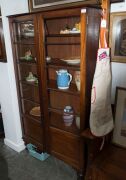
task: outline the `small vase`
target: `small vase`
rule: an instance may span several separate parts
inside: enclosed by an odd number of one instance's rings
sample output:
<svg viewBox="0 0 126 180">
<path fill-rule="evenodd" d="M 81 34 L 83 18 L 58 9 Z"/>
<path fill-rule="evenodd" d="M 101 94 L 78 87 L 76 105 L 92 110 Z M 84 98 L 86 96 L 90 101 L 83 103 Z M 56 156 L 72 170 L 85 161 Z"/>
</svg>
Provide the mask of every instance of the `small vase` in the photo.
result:
<svg viewBox="0 0 126 180">
<path fill-rule="evenodd" d="M 74 114 L 73 109 L 71 106 L 66 106 L 64 109 L 63 115 L 63 119 L 65 126 L 71 126 L 73 122 L 74 118 Z"/>
</svg>

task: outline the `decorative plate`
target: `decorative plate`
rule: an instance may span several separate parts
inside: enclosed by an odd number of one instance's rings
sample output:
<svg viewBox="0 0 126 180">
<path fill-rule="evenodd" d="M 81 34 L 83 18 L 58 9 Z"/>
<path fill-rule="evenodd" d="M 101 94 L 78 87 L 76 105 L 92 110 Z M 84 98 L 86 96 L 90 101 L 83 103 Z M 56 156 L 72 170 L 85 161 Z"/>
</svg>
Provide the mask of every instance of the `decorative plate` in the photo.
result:
<svg viewBox="0 0 126 180">
<path fill-rule="evenodd" d="M 30 115 L 36 116 L 40 117 L 40 106 L 38 106 L 33 108 L 32 108 L 30 112 Z"/>
<path fill-rule="evenodd" d="M 73 65 L 80 64 L 80 59 L 60 59 L 63 61 L 67 63 L 68 64 Z"/>
<path fill-rule="evenodd" d="M 25 57 L 20 57 L 21 60 L 25 60 L 29 61 L 33 60 L 33 57 L 31 56 L 23 56 Z"/>
</svg>

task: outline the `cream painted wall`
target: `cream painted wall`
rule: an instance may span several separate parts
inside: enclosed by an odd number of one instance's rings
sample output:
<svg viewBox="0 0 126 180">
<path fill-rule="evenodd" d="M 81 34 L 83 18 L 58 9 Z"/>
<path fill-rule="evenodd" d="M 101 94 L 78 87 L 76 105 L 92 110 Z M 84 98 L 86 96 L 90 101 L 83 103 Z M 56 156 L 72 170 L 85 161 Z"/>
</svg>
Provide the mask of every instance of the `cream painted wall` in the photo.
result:
<svg viewBox="0 0 126 180">
<path fill-rule="evenodd" d="M 6 17 L 7 15 L 18 14 L 28 12 L 28 7 L 27 0 L 20 0 L 22 1 L 14 0 L 0 0 L 0 5 L 2 10 L 3 20 L 3 24 L 7 54 L 7 63 L 0 63 L 0 102 L 2 106 L 3 120 L 5 132 L 5 143 L 13 149 L 19 152 L 25 148 L 24 143 L 22 139 L 22 134 L 20 120 L 18 105 L 16 88 L 14 71 L 13 62 L 12 51 L 11 46 L 9 29 L 8 20 Z M 112 102 L 114 102 L 115 92 L 115 87 L 118 86 L 122 86 L 126 87 L 126 77 L 125 79 L 126 73 L 126 65 L 124 64 L 116 63 L 112 63 L 112 74 L 113 78 L 112 87 Z M 125 11 L 126 7 L 126 1 L 125 3 L 121 3 L 115 4 L 112 5 L 111 10 L 112 12 L 119 11 Z"/>
<path fill-rule="evenodd" d="M 10 146 L 13 149 L 19 152 L 25 148 L 24 143 L 22 139 L 22 135 L 20 119 L 19 112 L 17 97 L 17 93 L 16 88 L 14 71 L 13 62 L 12 51 L 10 37 L 8 19 L 6 16 L 9 15 L 23 13 L 28 12 L 28 9 L 27 0 L 23 0 L 19 1 L 15 0 L 0 0 L 0 4 L 2 13 L 3 27 L 4 31 L 5 41 L 7 56 L 7 63 L 0 63 L 0 101 L 2 109 L 3 120 L 5 133 L 5 137 L 4 141 L 6 145 Z"/>
<path fill-rule="evenodd" d="M 122 63 L 114 63 L 113 61 L 112 66 L 112 103 L 116 102 L 115 101 L 115 94 L 116 86 L 119 86 L 126 87 L 126 64 Z M 111 8 L 111 12 L 119 12 L 126 11 L 126 6 L 126 0 L 125 1 L 125 2 L 121 3 L 118 3 L 112 4 Z"/>
</svg>

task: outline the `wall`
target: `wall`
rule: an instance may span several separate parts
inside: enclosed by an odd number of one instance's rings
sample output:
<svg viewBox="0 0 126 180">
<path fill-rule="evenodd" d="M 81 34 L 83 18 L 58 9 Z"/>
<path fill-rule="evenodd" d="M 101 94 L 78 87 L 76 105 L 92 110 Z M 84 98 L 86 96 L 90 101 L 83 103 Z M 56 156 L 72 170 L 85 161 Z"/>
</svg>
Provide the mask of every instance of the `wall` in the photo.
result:
<svg viewBox="0 0 126 180">
<path fill-rule="evenodd" d="M 10 146 L 13 149 L 19 152 L 25 148 L 24 143 L 22 139 L 22 135 L 20 119 L 18 105 L 16 88 L 15 81 L 12 52 L 11 45 L 10 37 L 8 20 L 7 15 L 17 14 L 21 13 L 28 12 L 28 9 L 27 0 L 23 0 L 19 1 L 15 0 L 0 0 L 0 4 L 2 13 L 3 27 L 4 31 L 5 41 L 7 52 L 7 63 L 0 63 L 0 101 L 2 109 L 3 120 L 5 133 L 5 137 L 4 141 L 6 145 Z"/>
<path fill-rule="evenodd" d="M 122 63 L 114 63 L 113 61 L 112 66 L 112 103 L 114 103 L 115 99 L 115 94 L 116 86 L 119 86 L 126 87 L 126 64 Z M 126 0 L 125 1 L 125 2 L 122 3 L 118 3 L 112 4 L 111 8 L 111 12 L 126 11 L 126 5 Z"/>
</svg>

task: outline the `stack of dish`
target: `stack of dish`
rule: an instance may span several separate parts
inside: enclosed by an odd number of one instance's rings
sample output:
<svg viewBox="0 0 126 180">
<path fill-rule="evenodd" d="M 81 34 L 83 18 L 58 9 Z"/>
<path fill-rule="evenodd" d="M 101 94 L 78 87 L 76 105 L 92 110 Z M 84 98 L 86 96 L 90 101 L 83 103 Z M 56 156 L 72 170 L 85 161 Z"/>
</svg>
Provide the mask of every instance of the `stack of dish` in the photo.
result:
<svg viewBox="0 0 126 180">
<path fill-rule="evenodd" d="M 67 63 L 67 64 L 74 65 L 80 64 L 80 59 L 78 58 L 79 59 L 75 59 L 69 58 L 71 59 L 60 59 L 63 61 Z"/>
</svg>

